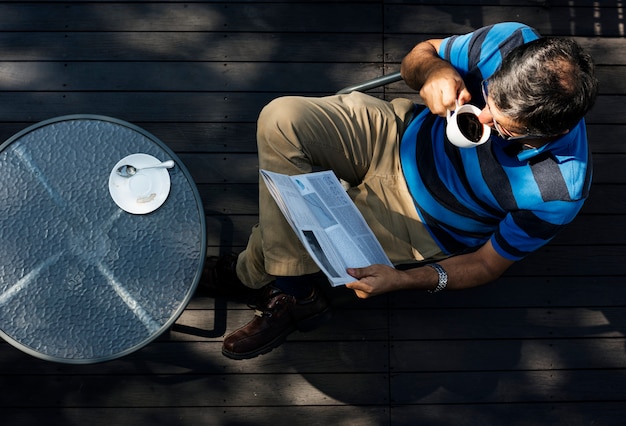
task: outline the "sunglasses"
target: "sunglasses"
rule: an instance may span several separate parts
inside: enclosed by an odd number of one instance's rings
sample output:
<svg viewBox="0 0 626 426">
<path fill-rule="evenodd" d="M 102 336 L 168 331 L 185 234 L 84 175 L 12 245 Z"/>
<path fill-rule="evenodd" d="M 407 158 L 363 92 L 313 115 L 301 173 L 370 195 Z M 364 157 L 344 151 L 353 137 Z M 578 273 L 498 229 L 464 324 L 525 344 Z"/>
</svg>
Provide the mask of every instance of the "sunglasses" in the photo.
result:
<svg viewBox="0 0 626 426">
<path fill-rule="evenodd" d="M 509 141 L 517 140 L 530 139 L 546 138 L 551 136 L 546 135 L 536 134 L 532 134 L 528 133 L 523 135 L 513 135 L 514 132 L 509 131 L 498 123 L 492 113 L 492 119 L 495 129 L 498 133 L 500 138 Z M 491 114 L 491 110 L 487 101 L 488 95 L 488 80 L 483 80 L 481 83 L 482 94 L 484 98 L 487 107 Z"/>
</svg>

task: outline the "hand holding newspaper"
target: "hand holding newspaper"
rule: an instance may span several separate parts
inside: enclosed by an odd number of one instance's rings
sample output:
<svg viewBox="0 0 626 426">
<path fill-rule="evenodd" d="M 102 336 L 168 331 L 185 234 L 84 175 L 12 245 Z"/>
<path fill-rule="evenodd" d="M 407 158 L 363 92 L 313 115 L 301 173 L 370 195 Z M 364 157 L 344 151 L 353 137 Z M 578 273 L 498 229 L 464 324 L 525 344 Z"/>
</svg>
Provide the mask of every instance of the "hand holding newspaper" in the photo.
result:
<svg viewBox="0 0 626 426">
<path fill-rule="evenodd" d="M 309 253 L 334 286 L 342 285 L 356 280 L 345 271 L 349 267 L 362 267 L 374 264 L 384 264 L 393 266 L 375 236 L 354 204 L 332 171 L 317 172 L 292 176 L 261 170 L 260 172 L 269 190 L 289 224 L 290 224 Z"/>
</svg>

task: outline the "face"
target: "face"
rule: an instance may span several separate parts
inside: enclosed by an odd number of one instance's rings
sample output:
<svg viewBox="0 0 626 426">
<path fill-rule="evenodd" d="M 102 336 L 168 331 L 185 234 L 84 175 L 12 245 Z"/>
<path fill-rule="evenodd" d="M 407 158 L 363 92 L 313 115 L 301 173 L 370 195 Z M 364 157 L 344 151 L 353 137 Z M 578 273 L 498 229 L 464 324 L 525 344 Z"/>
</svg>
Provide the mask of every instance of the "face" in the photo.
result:
<svg viewBox="0 0 626 426">
<path fill-rule="evenodd" d="M 518 140 L 541 139 L 545 139 L 546 135 L 534 135 L 530 134 L 517 122 L 503 115 L 499 110 L 493 101 L 488 95 L 488 85 L 486 80 L 482 82 L 482 90 L 486 105 L 483 109 L 478 117 L 480 122 L 489 126 L 493 129 L 496 130 L 501 138 L 507 140 Z"/>
<path fill-rule="evenodd" d="M 506 140 L 515 139 L 527 138 L 523 131 L 512 130 L 518 128 L 515 122 L 502 115 L 493 103 L 490 98 L 488 98 L 485 106 L 478 117 L 480 122 L 489 126 L 497 132 L 501 138 Z"/>
</svg>

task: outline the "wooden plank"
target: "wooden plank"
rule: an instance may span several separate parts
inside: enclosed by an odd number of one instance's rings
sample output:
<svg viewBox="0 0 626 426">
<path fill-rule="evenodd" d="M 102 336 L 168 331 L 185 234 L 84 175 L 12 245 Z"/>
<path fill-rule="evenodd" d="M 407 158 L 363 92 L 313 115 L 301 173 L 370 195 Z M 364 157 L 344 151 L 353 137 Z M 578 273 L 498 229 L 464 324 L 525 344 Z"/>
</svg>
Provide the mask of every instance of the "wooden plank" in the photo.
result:
<svg viewBox="0 0 626 426">
<path fill-rule="evenodd" d="M 502 309 L 513 308 L 575 308 L 602 309 L 606 307 L 618 307 L 626 305 L 626 288 L 623 277 L 617 276 L 601 277 L 591 276 L 521 277 L 511 276 L 506 274 L 494 282 L 480 287 L 459 291 L 450 291 L 433 295 L 418 291 L 410 291 L 395 293 L 389 296 L 390 309 L 414 309 L 423 308 L 438 309 L 462 308 L 473 309 L 498 308 Z"/>
<path fill-rule="evenodd" d="M 263 374 L 211 375 L 193 374 L 179 375 L 151 375 L 148 387 L 145 375 L 93 375 L 5 376 L 0 383 L 0 407 L 109 407 L 113 408 L 134 407 L 198 407 L 209 406 L 232 407 L 293 406 L 302 405 L 344 405 L 346 400 L 352 405 L 364 405 L 375 406 L 389 403 L 387 375 L 382 374 L 305 374 L 273 374 L 270 380 Z"/>
<path fill-rule="evenodd" d="M 624 113 L 624 97 L 620 95 L 608 96 L 600 96 L 597 97 L 596 103 L 585 118 L 588 123 L 599 124 L 612 124 L 621 123 L 620 114 Z"/>
<path fill-rule="evenodd" d="M 8 425 L 37 426 L 44 424 L 89 424 L 95 426 L 107 426 L 113 424 L 174 424 L 182 426 L 203 424 L 214 425 L 236 424 L 245 426 L 254 418 L 254 424 L 260 426 L 275 426 L 279 417 L 284 424 L 299 424 L 305 417 L 308 425 L 316 426 L 357 424 L 361 426 L 400 425 L 413 424 L 417 418 L 423 424 L 453 424 L 457 426 L 498 425 L 506 424 L 513 426 L 519 425 L 552 426 L 558 424 L 577 425 L 620 425 L 624 414 L 623 402 L 551 402 L 541 404 L 445 404 L 395 405 L 391 407 L 335 406 L 311 407 L 313 406 L 248 407 L 225 408 L 217 407 L 175 407 L 126 408 L 68 407 L 62 409 L 36 408 L 23 409 L 3 408 L 3 417 Z"/>
<path fill-rule="evenodd" d="M 336 342 L 359 341 L 379 342 L 388 340 L 388 322 L 386 309 L 334 309 L 332 319 L 315 330 L 307 332 L 297 332 L 290 335 L 287 342 L 308 342 L 311 346 L 315 341 Z M 188 327 L 175 328 L 179 332 L 172 332 L 169 338 L 178 341 L 221 341 L 224 334 L 236 329 L 252 320 L 254 316 L 254 311 L 247 307 L 240 309 L 231 309 L 227 311 L 197 310 L 186 310 L 177 321 L 176 325 Z M 203 330 L 207 333 L 185 333 L 185 330 Z"/>
<path fill-rule="evenodd" d="M 610 307 L 602 308 L 555 308 L 540 308 L 444 309 L 432 308 L 409 310 L 394 309 L 390 314 L 390 331 L 392 340 L 431 340 L 472 339 L 531 339 L 623 337 L 626 324 L 626 316 L 621 308 Z"/>
<path fill-rule="evenodd" d="M 32 122 L 21 122 L 17 123 L 5 122 L 0 125 L 0 141 L 4 142 L 12 136 L 20 131 L 35 123 Z"/>
<path fill-rule="evenodd" d="M 543 276 L 549 277 L 560 276 L 594 276 L 601 277 L 626 275 L 626 266 L 623 261 L 626 257 L 626 246 L 607 246 L 601 245 L 590 247 L 584 245 L 578 246 L 567 246 L 548 245 L 521 261 L 513 265 L 507 272 L 510 276 L 526 276 L 530 277 Z"/>
<path fill-rule="evenodd" d="M 282 93 L 310 91 L 319 93 L 339 89 L 356 81 L 368 80 L 380 75 L 380 67 L 375 64 L 366 64 L 360 65 L 341 63 L 317 63 L 225 62 L 71 62 L 30 62 L 0 62 L 0 70 L 6 90 L 17 91 L 64 91 L 69 92 L 102 91 L 215 92 L 277 92 Z"/>
<path fill-rule="evenodd" d="M 199 186 L 199 192 L 204 204 L 205 213 L 208 215 L 258 215 L 258 185 L 254 183 L 249 184 L 239 183 L 237 184 L 203 185 Z M 215 219 L 221 222 L 221 217 Z M 227 226 L 224 222 L 221 226 Z"/>
<path fill-rule="evenodd" d="M 220 31 L 214 32 L 185 30 L 177 32 L 159 30 L 149 31 L 132 31 L 116 32 L 100 31 L 22 32 L 0 32 L 0 60 L 5 61 L 168 61 L 194 62 L 198 61 L 235 62 L 297 62 L 320 63 L 340 62 L 351 63 L 382 62 L 382 39 L 378 33 L 344 33 L 334 30 L 330 33 L 311 32 L 299 33 L 269 32 L 265 33 Z"/>
<path fill-rule="evenodd" d="M 180 154 L 179 156 L 182 161 L 189 170 L 194 180 L 197 184 L 210 183 L 231 183 L 258 184 L 258 158 L 256 154 Z"/>
<path fill-rule="evenodd" d="M 626 72 L 626 68 L 622 66 L 597 66 L 596 73 L 599 83 L 599 92 L 604 94 L 621 95 L 626 93 L 626 84 L 623 77 Z"/>
<path fill-rule="evenodd" d="M 598 214 L 607 213 L 612 213 L 616 215 L 621 215 L 626 213 L 626 200 L 623 196 L 626 190 L 626 185 L 618 183 L 616 184 L 593 184 L 591 192 L 588 201 L 583 208 L 584 213 Z"/>
<path fill-rule="evenodd" d="M 626 369 L 626 355 L 624 351 L 625 338 L 593 339 L 568 339 L 478 340 L 394 341 L 390 347 L 391 370 L 396 374 L 411 372 L 494 371 L 566 370 L 583 369 L 593 366 L 597 369 Z"/>
<path fill-rule="evenodd" d="M 537 1 L 511 0 L 481 0 L 477 3 L 481 5 L 500 6 L 513 6 L 532 5 L 547 8 L 551 6 L 568 6 L 572 9 L 577 10 L 583 10 L 599 6 L 598 2 L 593 0 L 578 0 L 574 3 L 570 0 L 550 0 L 549 4 L 545 4 L 541 0 Z M 469 0 L 411 0 L 411 3 L 417 4 L 445 6 L 476 6 L 477 2 Z M 385 0 L 384 4 L 402 4 L 407 3 L 407 0 Z M 248 0 L 235 0 L 238 1 L 250 1 Z"/>
<path fill-rule="evenodd" d="M 256 122 L 240 123 L 226 123 L 222 122 L 206 123 L 194 123 L 140 122 L 135 124 L 156 136 L 173 150 L 178 153 L 250 153 L 255 154 L 257 149 L 256 142 Z"/>
<path fill-rule="evenodd" d="M 572 8 L 568 5 L 545 8 L 538 5 L 512 5 L 508 7 L 485 5 L 441 5 L 390 4 L 385 7 L 385 32 L 390 33 L 416 33 L 416 17 L 429 17 L 419 20 L 418 32 L 435 33 L 462 34 L 483 26 L 508 21 L 523 22 L 535 28 L 543 35 L 572 36 L 592 36 L 615 37 L 623 36 L 623 29 L 618 18 L 619 14 L 619 6 L 614 4 L 585 7 L 578 7 L 574 16 Z M 450 19 L 462 16 L 462 20 Z M 598 19 L 599 14 L 602 18 Z"/>
<path fill-rule="evenodd" d="M 589 246 L 598 245 L 626 245 L 626 233 L 615 232 L 616 229 L 626 229 L 626 216 L 615 215 L 613 211 L 610 215 L 580 215 L 568 226 L 566 230 L 557 236 L 553 241 L 554 244 L 585 245 Z M 593 229 L 593 233 L 588 231 Z"/>
<path fill-rule="evenodd" d="M 207 245 L 215 248 L 207 253 L 208 256 L 224 254 L 230 252 L 241 252 L 245 247 L 249 238 L 252 227 L 258 223 L 258 216 L 242 216 L 222 215 L 206 216 L 207 240 Z M 221 206 L 212 204 L 210 208 L 218 208 Z M 214 210 L 206 210 L 208 214 Z"/>
<path fill-rule="evenodd" d="M 401 374 L 391 377 L 391 386 L 392 404 L 446 404 L 523 403 L 556 401 L 623 402 L 626 397 L 626 389 L 623 385 L 624 371 L 602 370 L 591 370 L 567 371 L 549 370 L 550 371 L 494 372 L 483 372 L 429 373 Z"/>
<path fill-rule="evenodd" d="M 600 309 L 611 307 L 617 308 L 626 305 L 626 287 L 621 276 L 587 276 L 523 277 L 505 275 L 494 282 L 478 287 L 461 291 L 449 291 L 436 294 L 429 294 L 423 291 L 403 291 L 365 300 L 352 298 L 349 303 L 344 303 L 348 298 L 345 293 L 352 293 L 343 287 L 335 288 L 325 292 L 336 308 L 336 316 L 339 322 L 349 318 L 349 313 L 343 311 L 357 311 L 357 316 L 371 315 L 375 317 L 374 321 L 386 321 L 379 312 L 385 309 L 439 309 L 462 308 L 466 309 L 521 308 L 577 308 Z M 209 295 L 200 292 L 189 305 L 179 323 L 202 329 L 214 329 L 214 315 L 226 317 L 212 311 L 224 309 L 240 309 L 247 310 L 246 306 L 218 298 L 217 302 Z M 371 338 L 384 339 L 383 329 L 375 328 L 365 323 Z M 178 339 L 183 337 L 174 333 L 169 338 Z M 364 320 L 359 319 L 361 329 Z M 240 321 L 246 321 L 243 314 Z M 305 337 L 311 337 L 310 333 Z"/>
<path fill-rule="evenodd" d="M 598 5 L 596 0 L 579 0 L 573 5 L 570 0 L 551 0 L 549 5 L 558 6 L 569 6 L 573 9 L 594 7 Z M 418 4 L 441 5 L 477 5 L 471 0 L 411 0 L 412 3 Z M 480 5 L 497 5 L 501 6 L 522 5 L 527 5 L 529 2 L 522 0 L 480 0 Z M 325 0 L 325 3 L 380 3 L 380 0 Z M 22 4 L 31 2 L 38 3 L 58 3 L 58 0 L 21 0 Z M 281 0 L 285 3 L 300 3 L 317 2 L 320 0 Z M 258 3 L 260 0 L 229 0 L 229 3 Z M 384 0 L 384 4 L 406 3 L 406 0 Z M 136 3 L 153 3 L 155 0 L 132 0 Z M 168 0 L 168 3 L 188 3 L 184 0 Z M 223 0 L 206 0 L 205 3 L 223 3 Z M 94 0 L 74 0 L 75 3 L 88 3 Z"/>
<path fill-rule="evenodd" d="M 254 123 L 261 109 L 277 95 L 270 93 L 239 93 L 227 92 L 195 93 L 156 93 L 134 92 L 35 92 L 7 92 L 2 94 L 6 101 L 0 109 L 3 119 L 10 122 L 31 121 L 39 121 L 58 116 L 70 114 L 101 114 L 132 122 L 167 122 L 171 123 L 188 122 L 245 122 Z"/>
<path fill-rule="evenodd" d="M 591 124 L 587 123 L 587 128 L 589 143 L 593 153 L 626 153 L 626 145 L 621 141 L 626 140 L 626 126 L 609 124 Z"/>
<path fill-rule="evenodd" d="M 128 375 L 175 375 L 198 374 L 206 375 L 239 374 L 295 374 L 348 373 L 359 374 L 386 373 L 389 367 L 388 356 L 389 349 L 386 342 L 357 341 L 309 342 L 289 341 L 266 356 L 261 356 L 242 362 L 234 361 L 221 355 L 222 341 L 221 337 L 213 341 L 195 341 L 157 342 L 123 358 L 100 364 L 79 366 L 64 364 L 52 364 L 27 355 L 8 345 L 0 345 L 0 375 L 5 376 L 38 375 Z"/>
<path fill-rule="evenodd" d="M 88 424 L 92 426 L 103 426 L 129 424 L 136 425 L 158 424 L 183 426 L 212 425 L 247 425 L 252 423 L 256 426 L 275 426 L 279 424 L 301 424 L 302 419 L 307 419 L 307 425 L 314 426 L 358 424 L 360 426 L 379 426 L 387 423 L 389 416 L 388 409 L 383 406 L 352 406 L 348 405 L 332 406 L 308 406 L 248 407 L 223 407 L 206 405 L 199 407 L 180 407 L 110 408 L 88 407 L 38 408 L 21 409 L 17 408 L 3 408 L 3 421 L 8 425 L 33 426 L 71 424 Z"/>
<path fill-rule="evenodd" d="M 5 61 L 0 63 L 0 70 L 6 90 L 19 91 L 138 91 L 153 90 L 173 92 L 235 91 L 297 93 L 304 90 L 318 93 L 341 88 L 357 82 L 366 81 L 382 75 L 381 67 L 377 64 L 324 63 L 318 64 L 292 62 L 288 63 L 248 62 L 135 62 L 11 62 Z M 597 70 L 602 94 L 626 94 L 626 84 L 623 78 L 626 67 L 601 67 Z"/>
<path fill-rule="evenodd" d="M 602 183 L 603 184 L 609 183 L 613 184 L 618 183 L 626 183 L 626 171 L 623 167 L 619 167 L 619 163 L 624 164 L 623 162 L 626 158 L 623 154 L 612 154 L 608 155 L 598 154 L 593 156 L 594 171 L 593 182 L 598 184 Z"/>
<path fill-rule="evenodd" d="M 72 3 L 53 4 L 0 3 L 0 16 L 4 17 L 2 31 L 134 31 L 192 31 L 219 32 L 226 31 L 261 32 L 377 32 L 382 28 L 381 9 L 378 4 L 368 3 L 345 4 L 341 3 L 232 3 L 186 3 L 182 4 L 153 2 L 144 4 L 131 2 L 124 3 L 108 2 Z"/>
<path fill-rule="evenodd" d="M 570 402 L 542 400 L 538 403 L 456 404 L 432 404 L 402 405 L 391 407 L 391 424 L 410 424 L 416 419 L 420 419 L 426 424 L 453 424 L 457 426 L 494 425 L 507 425 L 514 426 L 521 425 L 545 426 L 564 425 L 579 426 L 596 424 L 601 425 L 618 425 L 623 421 L 624 411 L 624 405 L 623 401 L 611 402 L 592 402 L 582 401 Z"/>
<path fill-rule="evenodd" d="M 594 59 L 595 63 L 599 65 L 622 65 L 626 64 L 626 52 L 624 52 L 624 48 L 626 41 L 623 37 L 624 36 L 616 38 L 602 37 L 575 38 L 581 46 L 588 50 Z"/>
<path fill-rule="evenodd" d="M 366 299 L 358 299 L 352 291 L 343 286 L 333 287 L 329 285 L 322 286 L 321 290 L 329 300 L 333 309 L 338 309 L 337 314 L 337 318 L 332 320 L 332 322 L 345 320 L 343 315 L 351 315 L 347 313 L 342 315 L 341 311 L 356 311 L 358 316 L 371 315 L 376 318 L 372 320 L 383 325 L 379 326 L 381 327 L 369 325 L 369 322 L 358 320 L 362 324 L 366 324 L 369 329 L 370 338 L 385 339 L 384 334 L 387 321 L 380 311 L 386 311 L 389 305 L 388 296 L 384 295 L 378 297 Z M 234 297 L 215 294 L 200 286 L 186 309 L 191 312 L 197 311 L 230 310 L 239 310 L 250 311 L 250 300 Z M 306 334 L 311 337 L 311 332 Z M 197 315 L 195 312 L 189 315 Z"/>
<path fill-rule="evenodd" d="M 411 308 L 394 308 L 390 315 L 391 339 L 395 341 L 418 341 L 427 346 L 429 341 L 458 341 L 459 350 L 471 340 L 503 340 L 500 345 L 505 348 L 508 340 L 520 341 L 526 339 L 581 339 L 588 341 L 605 338 L 611 340 L 623 338 L 624 316 L 620 312 L 621 307 L 610 306 L 572 307 L 518 307 L 490 305 L 488 300 L 480 306 L 478 302 L 468 308 L 442 303 L 436 306 L 424 307 L 418 304 Z M 388 331 L 374 324 L 375 319 L 386 324 L 386 310 L 359 310 L 337 307 L 334 311 L 334 319 L 314 331 L 292 334 L 284 345 L 267 357 L 259 358 L 259 366 L 265 369 L 274 370 L 273 364 L 287 362 L 299 371 L 354 371 L 342 363 L 349 363 L 358 371 L 372 371 L 373 364 L 387 365 L 385 344 Z M 213 315 L 206 311 L 191 310 L 174 328 L 169 337 L 170 342 L 212 342 L 220 345 L 224 335 L 250 321 L 253 317 L 253 311 L 233 311 L 226 314 Z M 214 363 L 226 371 L 218 346 L 199 346 Z M 163 357 L 171 355 L 160 346 L 165 342 L 160 340 L 144 350 L 152 357 L 151 363 L 157 361 L 156 351 Z M 305 352 L 319 350 L 330 357 L 323 360 L 309 357 Z M 422 327 L 430 330 L 400 330 L 404 327 Z M 339 319 L 353 321 L 351 325 L 342 325 Z M 187 350 L 180 344 L 181 360 Z M 365 356 L 358 349 L 368 348 L 369 355 Z M 362 357 L 359 361 L 353 360 L 351 355 Z M 205 323 L 198 323 L 198 318 L 206 318 Z M 367 315 L 372 315 L 373 319 L 363 319 Z M 314 369 L 309 364 L 319 362 Z M 617 296 L 623 300 L 623 292 Z M 476 313 L 478 307 L 484 312 Z M 361 342 L 354 345 L 349 342 Z M 336 357 L 344 360 L 339 362 Z"/>
</svg>

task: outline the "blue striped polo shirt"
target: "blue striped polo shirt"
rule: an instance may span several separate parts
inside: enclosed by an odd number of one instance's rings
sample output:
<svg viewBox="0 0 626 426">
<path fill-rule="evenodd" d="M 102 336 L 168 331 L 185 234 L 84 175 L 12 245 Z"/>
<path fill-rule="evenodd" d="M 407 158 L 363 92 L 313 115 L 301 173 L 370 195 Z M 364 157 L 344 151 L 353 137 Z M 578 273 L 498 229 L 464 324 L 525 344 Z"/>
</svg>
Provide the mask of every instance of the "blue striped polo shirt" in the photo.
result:
<svg viewBox="0 0 626 426">
<path fill-rule="evenodd" d="M 547 243 L 568 223 L 573 220 L 587 197 L 591 181 L 591 161 L 584 120 L 565 135 L 537 149 L 523 149 L 519 142 L 502 140 L 493 132 L 489 141 L 474 148 L 458 148 L 449 142 L 445 134 L 446 119 L 435 115 L 422 106 L 416 106 L 416 115 L 406 130 L 401 140 L 400 155 L 404 175 L 421 219 L 440 248 L 447 254 L 455 254 L 476 249 L 490 240 L 497 252 L 507 259 L 518 260 Z M 482 108 L 484 104 L 479 83 L 498 69 L 504 56 L 515 47 L 540 37 L 534 29 L 518 23 L 502 23 L 482 28 L 469 34 L 447 38 L 441 43 L 440 56 L 451 63 L 463 77 L 472 96 L 472 103 Z"/>
</svg>

